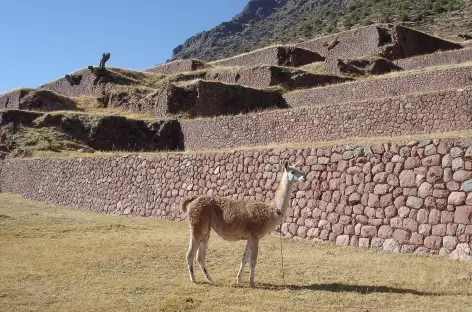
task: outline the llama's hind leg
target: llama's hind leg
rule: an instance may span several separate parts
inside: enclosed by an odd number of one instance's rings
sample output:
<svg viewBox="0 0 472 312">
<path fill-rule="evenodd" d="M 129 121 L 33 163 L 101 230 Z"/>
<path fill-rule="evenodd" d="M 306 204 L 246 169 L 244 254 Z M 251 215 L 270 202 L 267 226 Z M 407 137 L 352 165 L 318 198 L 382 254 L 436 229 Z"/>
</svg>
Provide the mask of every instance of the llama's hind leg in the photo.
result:
<svg viewBox="0 0 472 312">
<path fill-rule="evenodd" d="M 251 256 L 250 257 L 250 278 L 249 283 L 250 281 L 250 285 L 253 289 L 255 287 L 254 278 L 255 268 L 257 260 L 258 254 L 258 249 L 259 239 L 257 238 L 252 238 L 254 239 L 250 239 Z"/>
<path fill-rule="evenodd" d="M 250 253 L 250 244 L 248 239 L 246 245 L 245 249 L 241 262 L 237 276 L 237 283 L 240 283 L 243 273 L 244 268 Z"/>
<path fill-rule="evenodd" d="M 190 236 L 190 241 L 188 250 L 186 256 L 189 274 L 191 282 L 195 283 L 196 282 L 194 274 L 194 270 L 193 265 L 196 253 L 199 247 L 200 243 L 194 236 L 192 233 Z"/>
<path fill-rule="evenodd" d="M 208 232 L 205 236 L 200 244 L 199 248 L 197 252 L 197 260 L 203 273 L 205 277 L 209 282 L 213 282 L 213 281 L 207 270 L 205 262 L 207 248 L 210 234 L 209 230 Z"/>
</svg>

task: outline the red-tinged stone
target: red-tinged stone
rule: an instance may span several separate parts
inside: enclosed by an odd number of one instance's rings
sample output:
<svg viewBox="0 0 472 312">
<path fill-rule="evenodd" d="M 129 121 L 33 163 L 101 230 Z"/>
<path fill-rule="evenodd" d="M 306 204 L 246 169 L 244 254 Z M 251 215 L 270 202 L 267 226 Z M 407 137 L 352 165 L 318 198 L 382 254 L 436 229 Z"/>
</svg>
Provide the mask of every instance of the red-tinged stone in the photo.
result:
<svg viewBox="0 0 472 312">
<path fill-rule="evenodd" d="M 433 192 L 433 197 L 438 198 L 447 198 L 449 196 L 450 192 L 449 190 L 443 189 L 434 189 Z"/>
<path fill-rule="evenodd" d="M 418 233 L 422 235 L 430 235 L 431 229 L 432 226 L 429 224 L 420 224 L 418 228 Z"/>
<path fill-rule="evenodd" d="M 380 208 L 377 208 L 376 210 L 375 217 L 378 218 L 382 219 L 385 218 L 385 214 L 384 209 Z"/>
<path fill-rule="evenodd" d="M 448 204 L 453 205 L 461 205 L 465 203 L 466 197 L 467 196 L 465 192 L 453 192 L 449 195 L 448 200 Z"/>
<path fill-rule="evenodd" d="M 371 193 L 368 196 L 368 206 L 373 207 L 379 207 L 380 205 L 379 195 Z"/>
<path fill-rule="evenodd" d="M 423 245 L 423 239 L 424 239 L 423 235 L 419 234 L 420 233 L 413 232 L 411 235 L 409 243 L 413 245 Z"/>
<path fill-rule="evenodd" d="M 442 241 L 441 237 L 437 236 L 427 236 L 424 240 L 424 246 L 427 248 L 435 250 L 439 250 L 441 247 Z"/>
<path fill-rule="evenodd" d="M 446 188 L 451 191 L 458 191 L 460 188 L 460 184 L 458 182 L 454 181 L 450 181 L 446 183 Z"/>
<path fill-rule="evenodd" d="M 419 209 L 421 210 L 418 210 L 416 217 L 417 222 L 421 224 L 424 224 L 428 222 L 428 210 L 424 209 Z"/>
<path fill-rule="evenodd" d="M 453 145 L 454 144 L 450 141 L 441 141 L 438 146 L 437 149 L 437 151 L 438 153 L 443 155 L 449 153 L 449 151 Z"/>
<path fill-rule="evenodd" d="M 440 211 L 436 209 L 432 209 L 429 214 L 429 221 L 428 223 L 432 225 L 440 223 L 441 213 Z"/>
<path fill-rule="evenodd" d="M 374 194 L 383 195 L 387 194 L 387 193 L 389 189 L 389 185 L 387 184 L 376 184 L 374 188 Z"/>
<path fill-rule="evenodd" d="M 339 223 L 345 225 L 351 224 L 350 223 L 352 219 L 350 216 L 342 215 L 339 218 Z"/>
<path fill-rule="evenodd" d="M 332 231 L 335 235 L 339 235 L 343 233 L 344 227 L 343 225 L 338 223 L 338 224 L 333 225 L 332 227 Z"/>
<path fill-rule="evenodd" d="M 450 150 L 451 157 L 455 158 L 460 157 L 462 157 L 464 154 L 464 150 L 463 152 L 462 148 L 458 147 L 452 147 Z"/>
<path fill-rule="evenodd" d="M 453 173 L 453 180 L 457 181 L 458 182 L 463 182 L 472 178 L 472 171 L 460 170 Z"/>
<path fill-rule="evenodd" d="M 458 224 L 452 223 L 448 223 L 447 226 L 446 235 L 451 236 L 456 236 L 457 234 Z"/>
<path fill-rule="evenodd" d="M 397 208 L 399 208 L 405 205 L 406 204 L 406 200 L 404 196 L 400 196 L 396 198 L 395 198 L 394 202 L 394 206 Z"/>
<path fill-rule="evenodd" d="M 399 178 L 399 182 L 401 187 L 411 187 L 415 186 L 416 178 L 416 176 L 413 170 L 405 170 L 401 172 Z"/>
<path fill-rule="evenodd" d="M 439 166 L 434 166 L 428 169 L 426 176 L 426 180 L 431 184 L 435 184 L 436 182 L 441 180 L 443 176 L 443 168 Z"/>
<path fill-rule="evenodd" d="M 454 217 L 454 223 L 456 223 L 465 224 L 465 225 L 469 224 L 471 215 L 472 213 L 472 206 L 457 206 L 456 209 Z"/>
<path fill-rule="evenodd" d="M 408 157 L 405 161 L 404 165 L 405 169 L 410 170 L 408 169 L 413 169 L 420 165 L 421 161 L 419 158 L 420 157 Z"/>
<path fill-rule="evenodd" d="M 393 228 L 388 225 L 381 225 L 378 231 L 378 237 L 386 239 L 386 238 L 390 238 L 393 236 L 393 232 L 394 232 Z"/>
<path fill-rule="evenodd" d="M 390 218 L 395 217 L 397 213 L 397 209 L 393 206 L 389 206 L 385 208 L 385 216 L 386 218 Z"/>
<path fill-rule="evenodd" d="M 427 198 L 427 197 L 432 195 L 433 193 L 433 185 L 428 182 L 424 182 L 419 186 L 418 191 L 418 197 L 423 198 Z"/>
<path fill-rule="evenodd" d="M 361 237 L 375 237 L 377 234 L 377 228 L 374 226 L 365 225 L 361 227 Z"/>
<path fill-rule="evenodd" d="M 395 230 L 392 237 L 393 237 L 394 240 L 400 244 L 404 244 L 409 242 L 410 235 L 408 231 L 401 229 L 395 229 Z"/>
<path fill-rule="evenodd" d="M 374 219 L 369 219 L 368 222 L 369 225 L 372 225 L 377 227 L 383 224 L 383 219 L 373 218 Z"/>
<path fill-rule="evenodd" d="M 470 236 L 472 235 L 468 234 L 463 233 L 465 234 L 460 234 L 458 237 L 459 242 L 462 243 L 469 243 L 470 241 Z"/>
<path fill-rule="evenodd" d="M 441 223 L 446 224 L 452 223 L 454 220 L 454 213 L 449 211 L 442 211 L 441 214 Z"/>
<path fill-rule="evenodd" d="M 446 235 L 446 224 L 437 224 L 432 226 L 432 235 L 438 236 L 442 236 L 441 237 Z"/>
<path fill-rule="evenodd" d="M 393 198 L 392 194 L 388 193 L 390 194 L 388 194 L 381 196 L 380 201 L 380 207 L 384 208 L 392 204 L 393 200 Z"/>
<path fill-rule="evenodd" d="M 360 203 L 361 201 L 361 195 L 357 193 L 354 193 L 350 195 L 348 201 L 349 205 L 355 205 Z"/>
<path fill-rule="evenodd" d="M 350 224 L 344 227 L 344 234 L 353 235 L 355 234 L 355 229 L 354 225 Z"/>
<path fill-rule="evenodd" d="M 365 207 L 364 211 L 364 215 L 365 215 L 369 218 L 374 218 L 376 213 L 376 209 L 371 207 Z"/>
<path fill-rule="evenodd" d="M 443 238 L 443 246 L 448 249 L 451 250 L 455 249 L 458 243 L 458 238 L 453 236 L 446 236 L 444 237 Z"/>
<path fill-rule="evenodd" d="M 435 155 L 429 156 L 422 159 L 422 165 L 426 167 L 439 166 L 441 162 L 441 158 L 439 154 L 437 154 Z"/>
<path fill-rule="evenodd" d="M 418 223 L 414 220 L 410 218 L 405 218 L 403 221 L 403 229 L 409 230 L 409 231 L 413 232 L 417 231 L 418 227 Z"/>
<path fill-rule="evenodd" d="M 437 209 L 442 210 L 446 209 L 447 205 L 447 203 L 446 199 L 436 199 L 436 205 L 435 205 Z"/>
</svg>

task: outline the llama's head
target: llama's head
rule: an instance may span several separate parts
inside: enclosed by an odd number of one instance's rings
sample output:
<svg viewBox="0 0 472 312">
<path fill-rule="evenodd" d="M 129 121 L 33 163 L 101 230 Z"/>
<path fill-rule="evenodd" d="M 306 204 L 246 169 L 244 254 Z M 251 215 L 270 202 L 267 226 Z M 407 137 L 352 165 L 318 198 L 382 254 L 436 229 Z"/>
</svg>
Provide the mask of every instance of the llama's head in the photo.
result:
<svg viewBox="0 0 472 312">
<path fill-rule="evenodd" d="M 292 182 L 295 181 L 305 182 L 306 180 L 306 174 L 301 171 L 295 167 L 299 164 L 299 161 L 293 165 L 289 165 L 287 161 L 284 165 L 285 169 L 285 173 L 287 177 L 288 181 Z"/>
</svg>

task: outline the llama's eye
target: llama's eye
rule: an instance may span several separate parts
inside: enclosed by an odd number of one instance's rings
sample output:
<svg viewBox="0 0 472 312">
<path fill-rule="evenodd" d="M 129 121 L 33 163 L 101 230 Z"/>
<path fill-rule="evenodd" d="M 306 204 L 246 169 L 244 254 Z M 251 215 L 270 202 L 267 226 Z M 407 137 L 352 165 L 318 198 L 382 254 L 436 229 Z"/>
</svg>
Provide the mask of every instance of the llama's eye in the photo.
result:
<svg viewBox="0 0 472 312">
<path fill-rule="evenodd" d="M 294 173 L 293 169 L 292 171 L 290 171 L 291 174 L 295 174 Z"/>
</svg>

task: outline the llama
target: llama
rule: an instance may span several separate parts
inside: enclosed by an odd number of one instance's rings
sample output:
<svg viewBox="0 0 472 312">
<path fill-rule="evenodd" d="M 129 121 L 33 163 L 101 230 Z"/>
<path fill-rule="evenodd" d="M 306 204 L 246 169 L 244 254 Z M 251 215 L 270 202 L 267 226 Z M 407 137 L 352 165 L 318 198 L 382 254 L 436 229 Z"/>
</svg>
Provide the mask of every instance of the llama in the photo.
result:
<svg viewBox="0 0 472 312">
<path fill-rule="evenodd" d="M 196 283 L 193 266 L 196 253 L 199 265 L 205 277 L 209 282 L 213 282 L 206 268 L 205 257 L 211 228 L 222 238 L 228 241 L 248 240 L 246 245 L 237 276 L 237 283 L 241 281 L 243 270 L 248 258 L 250 258 L 250 286 L 254 289 L 254 274 L 258 253 L 259 240 L 264 236 L 272 232 L 282 220 L 287 210 L 293 184 L 297 181 L 306 181 L 306 175 L 296 168 L 297 164 L 290 166 L 286 162 L 282 177 L 273 200 L 269 203 L 252 200 L 235 200 L 223 197 L 202 195 L 192 196 L 183 198 L 180 204 L 180 208 L 183 213 L 188 212 L 188 220 L 190 231 L 190 240 L 186 258 L 191 282 Z"/>
</svg>

